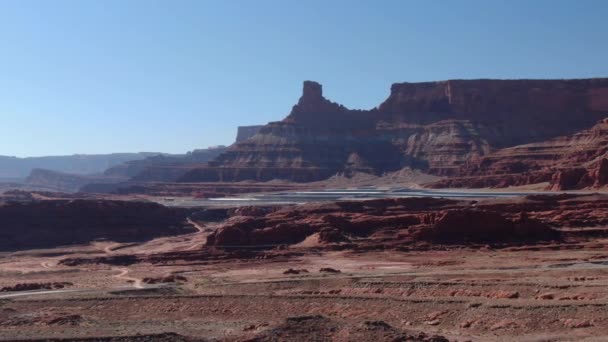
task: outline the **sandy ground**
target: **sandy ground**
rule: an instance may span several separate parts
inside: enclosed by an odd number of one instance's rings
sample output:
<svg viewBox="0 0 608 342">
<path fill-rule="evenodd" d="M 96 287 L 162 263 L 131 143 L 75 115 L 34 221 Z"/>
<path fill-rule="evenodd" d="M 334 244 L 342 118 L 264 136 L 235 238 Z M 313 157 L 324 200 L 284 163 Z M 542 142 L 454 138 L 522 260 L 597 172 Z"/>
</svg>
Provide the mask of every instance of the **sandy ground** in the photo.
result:
<svg viewBox="0 0 608 342">
<path fill-rule="evenodd" d="M 347 251 L 320 251 L 312 240 L 290 248 L 300 256 L 271 259 L 228 260 L 215 262 L 181 261 L 154 265 L 145 262 L 128 266 L 91 265 L 70 267 L 58 264 L 62 258 L 80 256 L 103 256 L 119 254 L 145 254 L 201 248 L 205 238 L 205 227 L 200 226 L 199 232 L 183 236 L 157 239 L 143 244 L 120 244 L 108 241 L 73 247 L 5 253 L 0 257 L 0 287 L 24 283 L 59 281 L 74 283 L 64 290 L 29 293 L 0 292 L 0 339 L 7 340 L 61 337 L 113 336 L 169 332 L 221 340 L 244 340 L 278 325 L 291 316 L 319 314 L 333 319 L 355 323 L 367 320 L 381 320 L 397 328 L 439 334 L 458 341 L 573 341 L 604 341 L 608 339 L 608 256 L 605 251 L 606 240 L 591 241 L 571 250 L 535 250 L 531 248 L 514 248 L 510 250 L 472 249 L 409 252 L 381 251 L 354 254 Z M 176 273 L 186 277 L 187 282 L 153 287 L 141 282 L 144 277 L 160 277 Z M 282 272 L 290 268 L 308 270 L 299 274 L 287 275 Z M 338 273 L 320 273 L 319 269 L 327 267 L 342 271 Z"/>
</svg>

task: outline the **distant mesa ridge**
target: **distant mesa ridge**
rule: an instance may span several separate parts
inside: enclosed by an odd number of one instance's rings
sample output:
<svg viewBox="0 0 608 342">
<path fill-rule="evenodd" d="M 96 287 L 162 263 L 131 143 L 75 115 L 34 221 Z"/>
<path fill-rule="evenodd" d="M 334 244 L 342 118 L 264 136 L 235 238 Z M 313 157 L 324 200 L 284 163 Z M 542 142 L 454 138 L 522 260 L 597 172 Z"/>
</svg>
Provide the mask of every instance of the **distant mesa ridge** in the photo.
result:
<svg viewBox="0 0 608 342">
<path fill-rule="evenodd" d="M 252 125 L 250 126 L 239 126 L 237 132 L 236 143 L 238 143 L 246 140 L 252 137 L 259 132 L 263 125 Z"/>
<path fill-rule="evenodd" d="M 21 158 L 5 156 L 0 156 L 0 179 L 7 178 L 22 179 L 26 178 L 33 169 L 45 169 L 65 173 L 86 175 L 95 174 L 99 174 L 108 168 L 129 161 L 143 159 L 150 156 L 158 155 L 161 153 L 147 152 L 139 153 L 120 153 L 89 155 L 77 155 L 55 156 L 35 157 Z"/>
<path fill-rule="evenodd" d="M 337 173 L 364 172 L 379 174 L 407 167 L 416 168 L 435 175 L 458 176 L 466 174 L 467 164 L 503 149 L 525 144 L 542 142 L 588 129 L 608 115 L 608 78 L 562 80 L 452 80 L 433 82 L 393 84 L 388 98 L 373 110 L 352 110 L 324 98 L 321 84 L 311 81 L 304 81 L 302 95 L 285 119 L 262 126 L 258 133 L 247 140 L 238 142 L 206 165 L 188 171 L 178 180 L 186 182 L 241 181 L 246 180 L 265 181 L 278 178 L 299 182 L 322 180 Z"/>
<path fill-rule="evenodd" d="M 27 186 L 48 190 L 68 192 L 73 192 L 84 190 L 91 192 L 104 192 L 108 189 L 114 189 L 124 183 L 133 181 L 140 182 L 172 181 L 178 178 L 191 169 L 201 165 L 221 154 L 227 148 L 224 146 L 216 146 L 211 148 L 195 150 L 182 155 L 172 155 L 160 154 L 149 156 L 143 159 L 130 160 L 106 169 L 103 173 L 93 174 L 74 174 L 43 169 L 34 169 L 24 181 Z"/>
<path fill-rule="evenodd" d="M 226 183 L 244 181 L 262 182 L 279 179 L 296 182 L 321 181 L 337 174 L 346 175 L 365 173 L 379 175 L 407 168 L 447 178 L 427 185 L 433 187 L 504 187 L 546 182 L 548 189 L 557 190 L 607 186 L 608 180 L 608 78 L 563 80 L 452 80 L 433 82 L 392 84 L 387 100 L 370 110 L 354 110 L 324 98 L 322 85 L 313 81 L 304 81 L 301 96 L 284 119 L 261 126 L 241 126 L 234 145 L 196 150 L 183 155 L 149 155 L 127 156 L 137 160 L 116 162 L 104 172 L 77 176 L 68 171 L 52 172 L 37 169 L 27 180 L 30 185 L 66 191 L 109 191 L 154 183 Z"/>
</svg>

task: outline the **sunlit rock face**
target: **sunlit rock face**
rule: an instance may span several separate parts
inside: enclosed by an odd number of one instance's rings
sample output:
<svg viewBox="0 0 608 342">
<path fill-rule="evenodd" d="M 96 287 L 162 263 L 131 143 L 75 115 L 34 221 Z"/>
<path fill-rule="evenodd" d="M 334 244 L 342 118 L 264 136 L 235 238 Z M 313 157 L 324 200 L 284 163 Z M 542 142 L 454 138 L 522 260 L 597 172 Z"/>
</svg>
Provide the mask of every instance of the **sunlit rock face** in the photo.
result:
<svg viewBox="0 0 608 342">
<path fill-rule="evenodd" d="M 321 84 L 305 80 L 301 98 L 284 120 L 265 125 L 253 137 L 234 145 L 206 166 L 192 170 L 182 176 L 180 181 L 227 181 L 284 179 L 301 182 L 321 180 L 339 172 L 364 172 L 380 174 L 406 167 L 417 168 L 433 174 L 450 176 L 463 174 L 463 168 L 499 150 L 519 145 L 542 142 L 588 129 L 606 116 L 608 79 L 585 79 L 581 80 L 454 80 L 435 82 L 394 84 L 387 99 L 376 108 L 369 110 L 352 110 L 324 98 Z"/>
<path fill-rule="evenodd" d="M 543 141 L 501 149 L 477 159 L 469 161 L 459 171 L 459 177 L 443 180 L 435 184 L 436 187 L 499 187 L 514 186 L 545 182 L 549 182 L 548 189 L 555 190 L 563 190 L 602 187 L 608 185 L 608 119 L 603 119 L 592 127 L 575 133 Z"/>
</svg>

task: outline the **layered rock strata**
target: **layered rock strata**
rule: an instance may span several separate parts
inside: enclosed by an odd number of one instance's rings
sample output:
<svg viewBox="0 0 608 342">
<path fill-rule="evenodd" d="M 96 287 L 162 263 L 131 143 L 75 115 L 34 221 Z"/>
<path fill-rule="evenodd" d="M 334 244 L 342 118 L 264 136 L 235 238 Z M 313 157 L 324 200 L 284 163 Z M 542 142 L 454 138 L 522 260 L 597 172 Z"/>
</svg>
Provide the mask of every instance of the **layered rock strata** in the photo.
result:
<svg viewBox="0 0 608 342">
<path fill-rule="evenodd" d="M 514 186 L 545 182 L 549 183 L 548 188 L 554 190 L 561 190 L 578 189 L 592 187 L 600 187 L 608 185 L 608 118 L 600 121 L 589 129 L 578 132 L 572 135 L 558 137 L 547 141 L 516 146 L 499 150 L 495 152 L 468 162 L 460 169 L 459 176 L 433 183 L 432 187 L 499 187 Z"/>
<path fill-rule="evenodd" d="M 285 179 L 300 182 L 321 180 L 337 173 L 365 172 L 379 174 L 407 167 L 417 168 L 436 175 L 458 175 L 466 164 L 504 148 L 544 141 L 588 128 L 604 117 L 608 109 L 608 79 L 583 79 L 579 80 L 453 80 L 438 82 L 394 84 L 387 100 L 372 110 L 352 110 L 324 98 L 321 85 L 310 81 L 304 82 L 302 96 L 285 119 L 265 125 L 256 135 L 245 141 L 235 144 L 207 165 L 187 172 L 179 180 L 185 182 L 200 182 Z"/>
<path fill-rule="evenodd" d="M 508 203 L 458 201 L 428 198 L 394 199 L 373 200 L 360 202 L 341 202 L 319 205 L 313 204 L 295 208 L 277 209 L 264 212 L 248 211 L 234 212 L 224 225 L 209 235 L 207 239 L 208 246 L 233 248 L 243 246 L 272 247 L 283 244 L 289 245 L 300 243 L 314 235 L 320 244 L 345 244 L 354 248 L 378 248 L 414 245 L 423 242 L 445 244 L 495 243 L 502 244 L 558 240 L 561 235 L 552 227 L 580 225 L 574 218 L 587 217 L 586 225 L 600 225 L 608 221 L 601 211 L 608 207 L 608 199 L 603 198 L 592 206 L 585 205 L 585 212 L 577 211 L 577 197 L 559 199 L 529 198 L 522 202 Z M 557 216 L 554 209 L 564 207 L 564 217 Z M 593 206 L 596 210 L 596 215 L 590 214 Z"/>
</svg>

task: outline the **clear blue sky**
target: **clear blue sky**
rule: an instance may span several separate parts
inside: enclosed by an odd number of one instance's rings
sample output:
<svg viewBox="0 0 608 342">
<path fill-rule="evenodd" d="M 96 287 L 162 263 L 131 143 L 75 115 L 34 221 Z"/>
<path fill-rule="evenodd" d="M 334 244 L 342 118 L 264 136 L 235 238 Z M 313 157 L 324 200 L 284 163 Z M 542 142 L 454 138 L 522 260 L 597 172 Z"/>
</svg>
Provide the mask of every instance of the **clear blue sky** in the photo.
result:
<svg viewBox="0 0 608 342">
<path fill-rule="evenodd" d="M 321 81 L 326 96 L 351 108 L 372 108 L 386 98 L 393 82 L 440 80 L 454 78 L 575 78 L 608 76 L 608 0 L 491 0 L 470 1 L 274 0 L 161 1 L 147 0 L 49 1 L 5 0 L 0 3 L 0 155 L 34 156 L 63 154 L 150 151 L 179 152 L 233 141 L 238 125 L 261 124 L 282 119 L 299 97 L 303 79 Z"/>
</svg>

